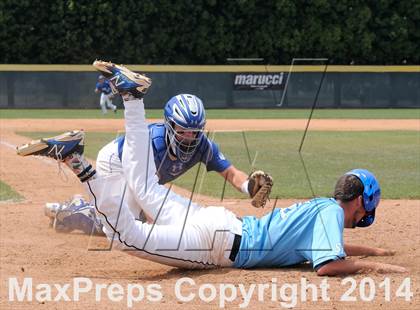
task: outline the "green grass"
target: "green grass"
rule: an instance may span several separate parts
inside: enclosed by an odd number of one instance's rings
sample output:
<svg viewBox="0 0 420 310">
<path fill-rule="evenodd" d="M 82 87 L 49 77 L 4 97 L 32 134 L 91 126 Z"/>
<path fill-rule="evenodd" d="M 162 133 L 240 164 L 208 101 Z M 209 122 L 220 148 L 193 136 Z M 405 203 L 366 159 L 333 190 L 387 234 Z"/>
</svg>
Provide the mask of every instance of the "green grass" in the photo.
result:
<svg viewBox="0 0 420 310">
<path fill-rule="evenodd" d="M 0 180 L 0 201 L 18 201 L 22 199 L 23 197 L 16 192 L 8 185 Z"/>
<path fill-rule="evenodd" d="M 278 196 L 282 198 L 299 198 L 312 197 L 310 183 L 316 196 L 329 196 L 333 189 L 334 184 L 338 176 L 351 169 L 360 167 L 369 169 L 375 173 L 381 184 L 384 198 L 393 199 L 405 198 L 420 199 L 420 132 L 410 131 L 328 132 L 315 131 L 308 133 L 301 153 L 305 163 L 311 182 L 307 180 L 299 155 L 298 151 L 302 135 L 300 131 L 272 131 L 268 132 L 247 132 L 245 135 L 252 162 L 256 152 L 255 168 L 267 171 L 273 175 L 275 182 L 272 197 Z M 242 133 L 232 132 L 217 132 L 214 138 L 227 158 L 237 167 L 248 173 L 252 168 L 249 161 Z M 199 168 L 197 190 L 201 193 L 219 198 L 222 194 L 224 180 L 216 173 L 205 173 L 205 168 L 197 165 L 174 183 L 191 190 Z M 116 134 L 106 133 L 92 133 L 87 133 L 86 142 L 86 155 L 90 158 L 95 158 L 98 151 L 101 147 L 114 138 Z M 231 186 L 226 185 L 225 197 L 243 197 L 241 193 L 236 192 Z M 44 133 L 26 133 L 20 133 L 32 138 L 59 134 L 54 132 Z"/>
<path fill-rule="evenodd" d="M 69 119 L 74 118 L 81 118 L 85 119 L 94 118 L 104 118 L 109 119 L 122 118 L 123 114 L 121 110 L 116 114 L 110 112 L 103 117 L 99 109 L 4 109 L 0 109 L 0 119 L 7 119 L 34 118 L 65 118 Z M 341 119 L 345 118 L 366 119 L 420 119 L 420 109 L 319 109 L 314 111 L 313 118 L 322 119 L 326 119 L 337 118 Z M 279 119 L 296 119 L 307 118 L 310 113 L 310 109 L 277 109 L 207 109 L 207 119 L 266 119 L 270 118 Z M 146 113 L 148 118 L 163 118 L 163 109 L 148 109 Z"/>
<path fill-rule="evenodd" d="M 298 153 L 302 132 L 248 132 L 246 136 L 252 160 L 258 150 L 254 168 L 266 170 L 273 175 L 275 182 L 273 190 L 273 197 L 278 196 L 284 198 L 311 197 L 311 184 L 316 196 L 330 196 L 337 177 L 351 169 L 360 167 L 369 169 L 375 173 L 380 181 L 384 198 L 420 198 L 420 136 L 418 132 L 309 132 L 301 153 L 311 180 L 310 185 L 307 179 Z M 226 156 L 239 168 L 245 171 L 251 170 L 243 139 L 239 133 L 222 133 L 214 138 Z M 209 195 L 219 195 L 222 191 L 223 181 L 214 174 L 206 174 L 202 188 L 202 192 Z M 175 183 L 187 188 L 192 188 L 192 181 L 197 171 L 193 169 L 184 177 Z M 227 186 L 227 197 L 239 197 L 235 190 Z"/>
</svg>

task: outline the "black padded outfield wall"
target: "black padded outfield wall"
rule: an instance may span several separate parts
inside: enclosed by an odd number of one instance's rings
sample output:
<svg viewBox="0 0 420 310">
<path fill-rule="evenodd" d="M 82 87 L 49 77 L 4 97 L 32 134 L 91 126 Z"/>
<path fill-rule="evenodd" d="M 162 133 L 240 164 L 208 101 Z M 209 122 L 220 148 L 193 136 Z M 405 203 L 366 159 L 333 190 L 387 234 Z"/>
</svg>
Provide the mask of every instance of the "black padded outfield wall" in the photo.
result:
<svg viewBox="0 0 420 310">
<path fill-rule="evenodd" d="M 241 72 L 146 72 L 153 80 L 153 85 L 147 97 L 147 103 L 149 108 L 162 108 L 167 100 L 172 96 L 179 93 L 192 93 L 202 98 L 207 108 L 307 108 L 311 106 L 322 75 L 322 71 L 310 72 L 293 72 L 289 74 L 288 70 L 268 72 L 256 72 L 241 70 Z M 92 71 L 8 71 L 3 69 L 0 73 L 0 108 L 99 108 L 99 95 L 94 93 L 94 89 L 98 74 Z M 409 72 L 327 72 L 318 100 L 318 107 L 331 108 L 382 108 L 393 107 L 397 108 L 420 107 L 420 67 L 411 66 Z M 283 93 L 288 78 L 287 93 Z"/>
</svg>

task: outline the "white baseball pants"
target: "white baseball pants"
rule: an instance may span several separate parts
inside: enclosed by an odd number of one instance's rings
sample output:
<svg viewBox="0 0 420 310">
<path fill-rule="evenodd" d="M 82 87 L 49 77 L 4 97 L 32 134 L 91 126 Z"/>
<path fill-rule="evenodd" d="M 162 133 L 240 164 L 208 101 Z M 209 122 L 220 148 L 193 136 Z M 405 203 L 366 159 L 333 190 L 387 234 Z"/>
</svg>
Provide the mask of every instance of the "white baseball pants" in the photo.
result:
<svg viewBox="0 0 420 310">
<path fill-rule="evenodd" d="M 112 109 L 114 112 L 117 108 L 112 102 L 112 94 L 108 94 L 101 93 L 100 100 L 100 106 L 103 114 L 106 114 L 107 112 L 107 108 Z"/>
<path fill-rule="evenodd" d="M 125 101 L 125 117 L 126 135 L 122 163 L 122 171 L 104 176 L 99 175 L 95 180 L 86 183 L 88 190 L 102 221 L 106 235 L 119 248 L 139 257 L 173 266 L 187 268 L 207 268 L 232 266 L 233 262 L 229 258 L 235 234 L 242 235 L 242 222 L 231 212 L 221 207 L 212 207 L 204 208 L 174 193 L 158 183 L 151 144 L 142 100 Z M 134 219 L 142 209 L 154 224 L 143 223 Z"/>
</svg>

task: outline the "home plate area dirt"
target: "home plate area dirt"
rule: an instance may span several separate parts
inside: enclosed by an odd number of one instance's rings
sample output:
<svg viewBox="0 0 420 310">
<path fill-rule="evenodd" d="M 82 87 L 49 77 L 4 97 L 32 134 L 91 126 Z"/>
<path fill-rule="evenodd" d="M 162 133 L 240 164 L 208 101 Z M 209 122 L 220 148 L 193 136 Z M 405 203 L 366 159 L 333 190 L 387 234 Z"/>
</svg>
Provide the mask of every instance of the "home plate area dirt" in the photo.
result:
<svg viewBox="0 0 420 310">
<path fill-rule="evenodd" d="M 289 268 L 244 270 L 234 269 L 222 269 L 199 271 L 182 270 L 147 261 L 116 250 L 107 250 L 109 244 L 105 238 L 84 235 L 80 233 L 59 234 L 49 227 L 49 222 L 42 212 L 45 201 L 62 201 L 77 193 L 83 193 L 83 188 L 66 167 L 61 172 L 53 160 L 36 157 L 23 158 L 15 155 L 14 146 L 27 142 L 25 137 L 18 136 L 15 132 L 24 129 L 41 131 L 81 128 L 94 131 L 116 130 L 124 127 L 122 121 L 72 120 L 70 128 L 67 120 L 55 120 L 57 126 L 41 120 L 29 124 L 23 120 L 1 120 L 0 179 L 8 184 L 25 198 L 22 202 L 0 202 L 0 256 L 1 276 L 0 309 L 120 309 L 130 307 L 134 309 L 215 309 L 222 308 L 273 309 L 285 308 L 308 309 L 420 309 L 419 291 L 420 277 L 420 200 L 385 200 L 381 202 L 374 225 L 365 229 L 345 230 L 345 242 L 392 249 L 396 251 L 395 256 L 362 258 L 404 266 L 409 272 L 402 274 L 361 274 L 349 277 L 320 277 L 306 264 Z M 270 211 L 273 201 L 264 209 L 253 209 L 248 200 L 225 199 L 222 204 L 216 199 L 200 196 L 196 200 L 203 205 L 223 205 L 240 216 L 249 215 L 261 216 Z M 276 207 L 287 207 L 296 200 L 278 200 Z M 182 189 L 176 189 L 182 194 L 189 193 Z M 379 124 L 374 124 L 372 129 L 378 130 Z M 390 130 L 388 122 L 383 128 Z M 264 125 L 262 129 L 267 130 L 268 125 Z M 77 288 L 82 290 L 77 296 Z"/>
</svg>

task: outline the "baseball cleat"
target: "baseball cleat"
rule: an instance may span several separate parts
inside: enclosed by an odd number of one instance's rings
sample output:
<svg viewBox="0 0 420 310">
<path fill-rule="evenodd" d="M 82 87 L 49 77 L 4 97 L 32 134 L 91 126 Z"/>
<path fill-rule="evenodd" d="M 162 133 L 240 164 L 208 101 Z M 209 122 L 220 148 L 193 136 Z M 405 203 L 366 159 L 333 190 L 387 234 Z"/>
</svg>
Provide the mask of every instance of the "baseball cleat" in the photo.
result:
<svg viewBox="0 0 420 310">
<path fill-rule="evenodd" d="M 62 206 L 60 203 L 56 202 L 52 203 L 46 203 L 44 207 L 44 215 L 50 218 L 50 219 L 54 219 L 56 214 L 60 209 Z"/>
<path fill-rule="evenodd" d="M 95 60 L 92 65 L 105 76 L 110 82 L 111 87 L 114 93 L 127 94 L 131 94 L 133 97 L 141 99 L 147 92 L 152 83 L 152 80 L 144 75 L 134 72 L 130 70 L 122 65 L 117 65 L 110 62 L 106 62 L 99 60 Z"/>
<path fill-rule="evenodd" d="M 55 159 L 60 161 L 64 161 L 69 155 L 76 154 L 83 155 L 84 147 L 84 139 L 85 135 L 84 131 L 74 130 L 76 131 L 67 132 L 57 136 L 49 138 L 42 138 L 38 140 L 34 140 L 28 143 L 16 148 L 17 154 L 22 156 L 35 155 L 51 157 Z"/>
<path fill-rule="evenodd" d="M 72 200 L 69 201 L 62 204 L 58 203 L 46 203 L 44 210 L 45 215 L 50 218 L 50 226 L 54 228 L 58 232 L 64 232 L 68 233 L 76 230 L 80 230 L 87 234 L 100 234 L 102 226 L 99 219 L 96 215 L 94 207 L 89 204 L 84 198 L 79 195 L 75 195 Z"/>
<path fill-rule="evenodd" d="M 63 203 L 55 202 L 47 202 L 44 207 L 44 215 L 50 218 L 51 219 L 55 219 L 58 213 L 63 210 L 67 209 L 72 210 L 76 210 L 81 207 L 88 205 L 88 204 L 84 199 L 82 195 L 77 194 L 67 201 Z"/>
</svg>

